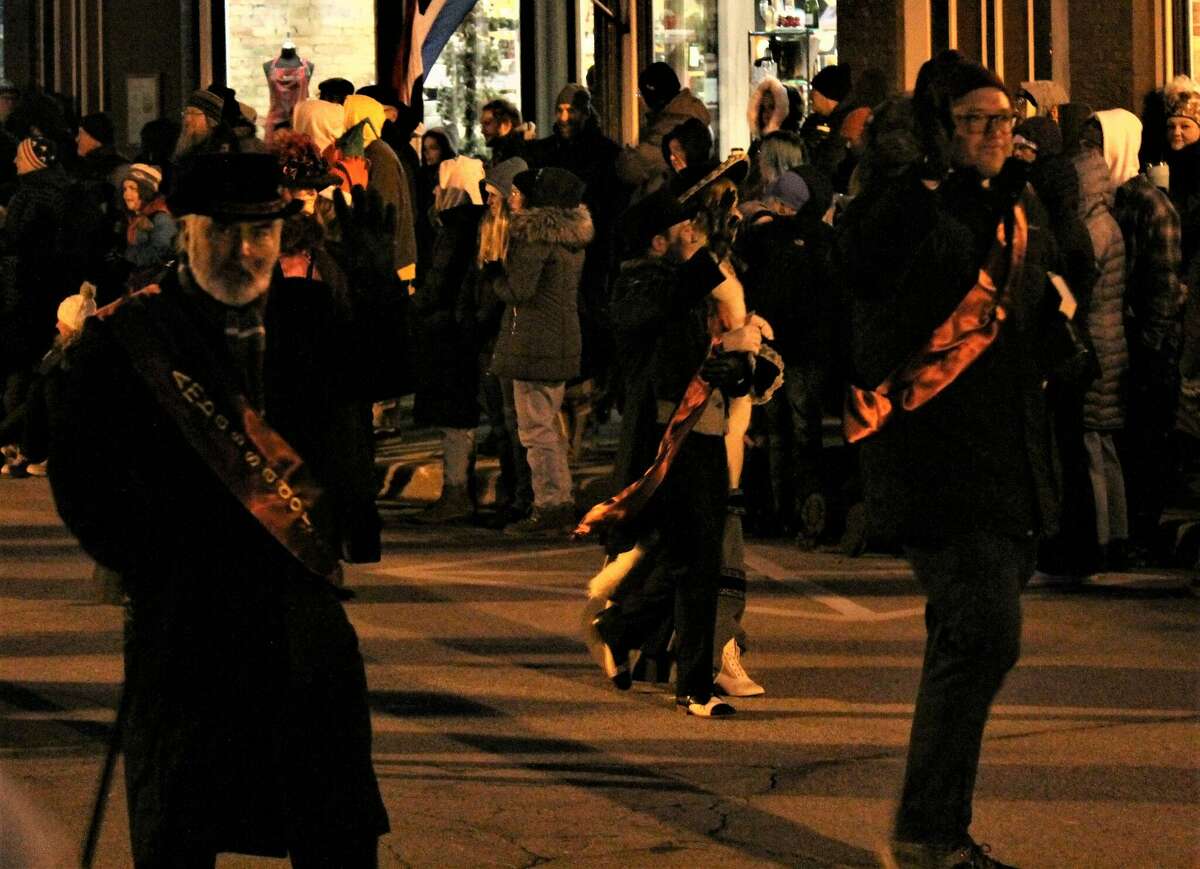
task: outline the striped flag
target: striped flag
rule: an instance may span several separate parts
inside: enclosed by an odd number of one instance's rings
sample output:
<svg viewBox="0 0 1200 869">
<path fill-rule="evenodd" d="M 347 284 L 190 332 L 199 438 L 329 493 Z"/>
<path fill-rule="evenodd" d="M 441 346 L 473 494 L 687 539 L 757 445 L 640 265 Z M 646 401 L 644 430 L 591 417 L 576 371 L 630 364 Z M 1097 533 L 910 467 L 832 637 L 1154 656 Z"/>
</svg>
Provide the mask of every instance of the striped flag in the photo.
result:
<svg viewBox="0 0 1200 869">
<path fill-rule="evenodd" d="M 422 100 L 421 90 L 426 74 L 433 66 L 444 47 L 464 18 L 476 4 L 477 0 L 405 0 L 405 13 L 403 31 L 393 74 L 393 82 L 401 100 L 421 113 Z"/>
</svg>

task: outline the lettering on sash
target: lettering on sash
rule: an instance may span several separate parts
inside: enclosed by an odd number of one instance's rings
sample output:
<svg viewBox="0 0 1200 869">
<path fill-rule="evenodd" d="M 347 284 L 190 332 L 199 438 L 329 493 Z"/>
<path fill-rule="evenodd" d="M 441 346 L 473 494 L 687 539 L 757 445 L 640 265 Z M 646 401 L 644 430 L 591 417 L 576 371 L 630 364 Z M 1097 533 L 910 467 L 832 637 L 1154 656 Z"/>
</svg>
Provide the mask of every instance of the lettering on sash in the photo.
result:
<svg viewBox="0 0 1200 869">
<path fill-rule="evenodd" d="M 262 480 L 286 506 L 290 512 L 299 514 L 300 523 L 310 530 L 312 525 L 304 500 L 258 451 L 249 446 L 249 441 L 243 433 L 232 426 L 231 421 L 226 415 L 217 412 L 215 403 L 209 398 L 204 386 L 182 371 L 172 370 L 172 378 L 184 401 L 195 409 L 202 415 L 241 452 L 242 459 L 249 468 L 259 471 Z"/>
</svg>

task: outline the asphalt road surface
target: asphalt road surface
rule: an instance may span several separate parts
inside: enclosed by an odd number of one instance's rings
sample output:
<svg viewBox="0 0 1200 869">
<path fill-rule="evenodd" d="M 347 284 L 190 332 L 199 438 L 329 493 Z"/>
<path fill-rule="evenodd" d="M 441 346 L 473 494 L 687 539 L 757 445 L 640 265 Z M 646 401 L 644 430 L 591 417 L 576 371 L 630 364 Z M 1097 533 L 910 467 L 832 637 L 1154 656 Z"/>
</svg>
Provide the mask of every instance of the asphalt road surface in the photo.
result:
<svg viewBox="0 0 1200 869">
<path fill-rule="evenodd" d="M 750 544 L 749 671 L 768 688 L 765 697 L 738 701 L 735 718 L 710 722 L 677 714 L 666 686 L 617 694 L 587 655 L 578 631 L 584 584 L 600 561 L 596 547 L 568 543 L 514 544 L 492 530 L 407 528 L 390 517 L 383 563 L 353 570 L 349 580 L 358 596 L 347 608 L 361 638 L 372 696 L 376 766 L 393 827 L 380 848 L 382 866 L 606 867 L 871 866 L 887 832 L 900 782 L 923 644 L 922 599 L 903 561 L 803 552 L 784 544 Z M 999 698 L 985 738 L 972 833 L 1002 860 L 1026 867 L 1190 867 L 1200 865 L 1200 606 L 1182 573 L 1109 576 L 1078 592 L 1027 591 L 1024 656 Z M 56 518 L 44 479 L 0 482 L 0 866 L 71 865 L 82 838 L 121 678 L 121 610 L 97 603 L 89 563 Z M 122 786 L 119 775 L 109 805 L 97 866 L 130 866 Z M 285 865 L 278 861 L 223 856 L 221 867 Z M 28 846 L 42 863 L 13 856 Z"/>
</svg>

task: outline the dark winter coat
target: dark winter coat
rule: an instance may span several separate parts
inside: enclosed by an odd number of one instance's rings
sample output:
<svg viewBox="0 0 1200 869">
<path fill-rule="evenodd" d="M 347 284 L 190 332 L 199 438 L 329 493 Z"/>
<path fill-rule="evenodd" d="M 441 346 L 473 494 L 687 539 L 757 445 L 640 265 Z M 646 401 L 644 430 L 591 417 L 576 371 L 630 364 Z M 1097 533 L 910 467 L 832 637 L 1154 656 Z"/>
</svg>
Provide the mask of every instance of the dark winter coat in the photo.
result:
<svg viewBox="0 0 1200 869">
<path fill-rule="evenodd" d="M 706 126 L 711 125 L 711 115 L 702 101 L 692 94 L 689 88 L 684 88 L 677 94 L 659 111 L 648 113 L 639 135 L 639 144 L 634 148 L 627 148 L 621 152 L 616 164 L 617 175 L 622 183 L 633 190 L 631 200 L 636 201 L 660 187 L 668 176 L 668 166 L 663 156 L 662 142 L 671 131 L 688 119 L 695 118 Z"/>
<path fill-rule="evenodd" d="M 1084 311 L 1086 327 L 1100 367 L 1100 376 L 1090 384 L 1084 398 L 1083 419 L 1086 430 L 1121 430 L 1125 422 L 1129 357 L 1124 325 L 1125 267 L 1124 241 L 1120 228 L 1112 214 L 1113 190 L 1109 169 L 1099 151 L 1085 146 L 1074 160 L 1080 183 L 1080 214 L 1090 234 L 1099 275 Z"/>
<path fill-rule="evenodd" d="M 739 235 L 741 259 L 749 265 L 743 278 L 747 308 L 762 316 L 772 325 L 775 335 L 773 345 L 787 363 L 806 361 L 827 362 L 833 355 L 836 305 L 831 270 L 833 230 L 818 218 L 797 215 L 790 217 L 774 216 L 761 218 Z"/>
<path fill-rule="evenodd" d="M 429 263 L 419 287 L 413 297 L 413 323 L 419 373 L 414 408 L 414 417 L 418 425 L 455 428 L 474 428 L 479 420 L 477 338 L 475 334 L 474 293 L 479 223 L 486 208 L 468 203 L 440 212 L 441 227 L 435 237 Z"/>
<path fill-rule="evenodd" d="M 590 375 L 593 365 L 591 359 L 601 351 L 593 346 L 609 332 L 607 324 L 610 276 L 616 269 L 614 235 L 617 217 L 625 207 L 627 196 L 616 175 L 615 164 L 621 148 L 603 134 L 594 118 L 590 119 L 575 139 L 566 139 L 557 134 L 529 143 L 525 157 L 531 169 L 555 167 L 566 169 L 586 183 L 583 199 L 593 222 L 594 239 L 586 251 L 579 292 L 580 318 L 589 337 L 585 349 L 584 373 Z"/>
<path fill-rule="evenodd" d="M 370 164 L 368 188 L 377 190 L 383 198 L 384 204 L 395 206 L 396 218 L 394 244 L 395 263 L 398 270 L 415 269 L 418 255 L 416 233 L 416 202 L 411 194 L 415 187 L 415 180 L 408 177 L 408 171 L 389 145 L 381 139 L 375 139 L 365 147 L 365 155 Z M 411 279 L 415 272 L 407 274 L 407 279 Z"/>
<path fill-rule="evenodd" d="M 644 257 L 622 263 L 619 275 L 614 283 L 611 314 L 615 343 L 617 368 L 622 378 L 624 403 L 621 409 L 621 429 L 617 455 L 614 464 L 614 480 L 620 489 L 636 480 L 653 461 L 657 443 L 656 405 L 652 364 L 656 343 L 665 322 L 672 314 L 672 298 L 678 294 L 678 266 L 667 257 Z"/>
<path fill-rule="evenodd" d="M 158 863 L 206 849 L 283 856 L 288 845 L 326 837 L 370 837 L 388 829 L 370 759 L 371 732 L 363 666 L 355 635 L 332 586 L 307 571 L 262 528 L 191 448 L 132 367 L 109 321 L 90 320 L 51 393 L 50 478 L 59 512 L 91 557 L 120 573 L 130 601 L 125 650 L 128 715 L 123 744 L 135 860 Z M 316 528 L 336 546 L 348 417 L 374 393 L 374 372 L 391 367 L 393 350 L 366 340 L 376 332 L 358 324 L 387 323 L 378 333 L 397 335 L 403 324 L 403 301 L 384 294 L 359 297 L 352 321 L 340 315 L 326 284 L 297 281 L 273 287 L 265 308 L 264 417 L 306 461 L 318 483 L 333 497 L 312 513 Z M 159 295 L 137 297 L 112 317 L 138 315 L 176 324 L 178 365 L 203 371 L 200 357 L 210 352 L 229 371 L 233 366 L 209 298 L 186 294 L 172 273 Z"/>
<path fill-rule="evenodd" d="M 527 141 L 525 137 L 526 126 L 522 124 L 506 135 L 499 137 L 489 144 L 491 158 L 489 165 L 494 166 L 513 158 L 520 158 L 525 159 L 527 147 Z"/>
<path fill-rule="evenodd" d="M 941 394 L 913 412 L 899 411 L 884 428 L 860 443 L 868 515 L 877 532 L 908 542 L 933 542 L 980 529 L 1021 537 L 1053 533 L 1057 523 L 1057 487 L 1050 456 L 1050 430 L 1037 349 L 1042 339 L 1038 314 L 1044 295 L 1044 262 L 1051 249 L 1045 236 L 1045 216 L 1030 215 L 1030 243 L 1022 279 L 1015 285 L 1007 318 L 994 343 Z M 947 319 L 974 283 L 1006 201 L 999 192 L 981 189 L 977 175 L 960 171 L 933 193 L 912 175 L 859 195 L 843 217 L 837 248 L 838 264 L 852 302 L 851 350 L 855 385 L 873 390 L 927 341 L 934 329 Z"/>
<path fill-rule="evenodd" d="M 681 266 L 663 258 L 643 258 L 625 262 L 614 285 L 612 314 L 618 361 L 625 388 L 625 401 L 621 415 L 621 430 L 614 470 L 614 480 L 621 488 L 639 478 L 655 459 L 663 427 L 658 415 L 659 402 L 676 406 L 707 355 L 711 341 L 708 328 L 709 294 L 725 279 L 709 252 L 703 249 Z"/>
<path fill-rule="evenodd" d="M 513 215 L 510 224 L 510 245 L 506 264 L 489 266 L 495 292 L 506 304 L 492 363 L 492 372 L 500 378 L 529 381 L 564 382 L 579 375 L 582 343 L 577 299 L 585 252 L 595 233 L 587 207 L 572 209 L 548 207 L 527 209 Z"/>
<path fill-rule="evenodd" d="M 78 258 L 72 254 L 77 249 L 68 230 L 69 178 L 59 166 L 23 174 L 10 203 L 2 237 L 2 250 L 5 257 L 3 296 L 0 300 L 0 361 L 7 366 L 32 366 L 42 357 L 54 336 L 57 306 L 65 297 L 78 291 Z"/>
</svg>

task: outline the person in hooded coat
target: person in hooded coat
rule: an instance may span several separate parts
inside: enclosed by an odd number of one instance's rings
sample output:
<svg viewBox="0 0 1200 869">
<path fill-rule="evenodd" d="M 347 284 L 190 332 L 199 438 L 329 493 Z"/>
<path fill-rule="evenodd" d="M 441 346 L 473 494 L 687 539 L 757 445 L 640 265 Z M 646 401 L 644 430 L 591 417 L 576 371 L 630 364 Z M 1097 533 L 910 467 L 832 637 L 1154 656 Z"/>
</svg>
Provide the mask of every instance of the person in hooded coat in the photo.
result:
<svg viewBox="0 0 1200 869">
<path fill-rule="evenodd" d="M 414 184 L 409 179 L 405 168 L 394 150 L 381 137 L 386 117 L 385 108 L 380 102 L 366 95 L 354 94 L 346 98 L 344 105 L 345 119 L 344 126 L 348 131 L 363 120 L 369 121 L 364 130 L 365 155 L 370 165 L 368 189 L 377 190 L 386 205 L 394 206 L 396 213 L 394 252 L 397 275 L 401 281 L 415 280 L 418 254 L 416 235 L 416 203 L 411 194 Z"/>
<path fill-rule="evenodd" d="M 1118 442 L 1129 504 L 1130 539 L 1136 553 L 1145 558 L 1153 548 L 1174 469 L 1170 436 L 1178 399 L 1182 306 L 1186 291 L 1180 283 L 1180 219 L 1168 196 L 1139 171 L 1139 152 L 1143 126 L 1137 117 L 1123 108 L 1098 112 L 1096 116 L 1102 131 L 1104 156 L 1116 188 L 1113 211 L 1125 240 L 1127 285 L 1125 294 L 1126 330 L 1130 356 L 1128 420 L 1126 428 Z"/>
<path fill-rule="evenodd" d="M 1111 210 L 1114 192 L 1111 174 L 1103 156 L 1100 123 L 1093 118 L 1082 124 L 1073 163 L 1078 174 L 1080 189 L 1079 215 L 1090 233 L 1099 274 L 1083 312 L 1085 326 L 1099 365 L 1099 374 L 1085 390 L 1083 405 L 1084 443 L 1088 456 L 1096 519 L 1096 541 L 1103 561 L 1119 562 L 1128 543 L 1128 520 L 1123 475 L 1114 437 L 1125 427 L 1129 354 L 1124 321 L 1126 276 L 1124 238 Z"/>
<path fill-rule="evenodd" d="M 473 468 L 475 429 L 479 422 L 479 378 L 474 301 L 479 224 L 485 211 L 480 186 L 484 173 L 482 161 L 459 155 L 441 161 L 432 216 L 434 239 L 429 260 L 413 298 L 417 354 L 421 370 L 415 397 L 414 420 L 418 426 L 431 426 L 443 429 L 443 487 L 439 501 L 417 517 L 419 522 L 430 524 L 466 520 L 474 513 L 470 475 Z"/>
<path fill-rule="evenodd" d="M 565 170 L 550 168 L 523 171 L 513 179 L 512 212 L 507 259 L 484 264 L 485 276 L 506 306 L 494 353 L 492 370 L 499 378 L 512 380 L 519 438 L 527 452 L 534 498 L 533 514 L 506 527 L 505 533 L 516 536 L 541 535 L 566 535 L 574 526 L 574 502 L 566 442 L 558 427 L 557 416 L 562 405 L 566 381 L 579 375 L 582 344 L 577 298 L 587 245 L 592 241 L 594 230 L 590 213 L 582 201 L 584 182 Z"/>
<path fill-rule="evenodd" d="M 652 64 L 639 74 L 639 91 L 648 109 L 640 128 L 639 143 L 636 147 L 626 147 L 617 159 L 616 170 L 620 181 L 631 189 L 630 202 L 636 202 L 662 185 L 668 176 L 668 161 L 664 159 L 665 137 L 686 121 L 695 120 L 707 128 L 711 123 L 711 116 L 704 103 L 687 88 L 683 88 L 674 70 L 670 65 L 660 61 Z"/>
<path fill-rule="evenodd" d="M 837 310 L 831 266 L 833 231 L 822 219 L 832 200 L 832 185 L 814 166 L 787 170 L 766 189 L 763 199 L 766 210 L 739 233 L 739 257 L 749 265 L 744 277 L 747 307 L 764 317 L 774 327 L 774 344 L 786 366 L 783 391 L 765 406 L 770 436 L 771 481 L 775 515 L 785 528 L 794 531 L 806 499 L 821 492 L 821 461 L 823 402 L 826 381 L 833 373 Z"/>
</svg>

